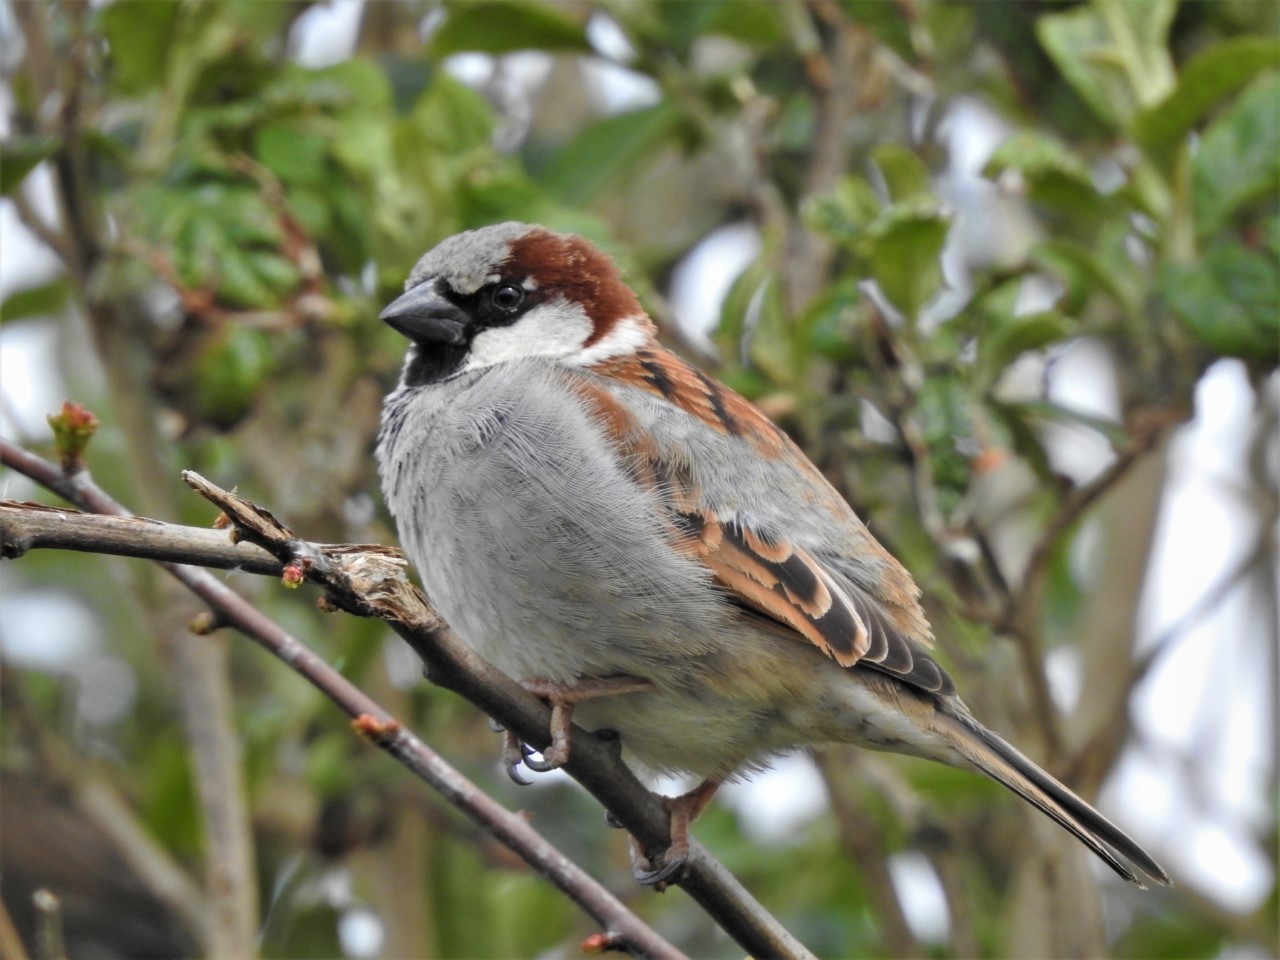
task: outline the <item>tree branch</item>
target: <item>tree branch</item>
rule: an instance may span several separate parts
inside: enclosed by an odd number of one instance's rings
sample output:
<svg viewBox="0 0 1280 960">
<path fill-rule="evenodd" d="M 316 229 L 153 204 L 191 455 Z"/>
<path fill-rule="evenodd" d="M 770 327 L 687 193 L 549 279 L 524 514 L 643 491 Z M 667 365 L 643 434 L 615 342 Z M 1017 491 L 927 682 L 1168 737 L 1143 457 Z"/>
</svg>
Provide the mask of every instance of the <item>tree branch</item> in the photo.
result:
<svg viewBox="0 0 1280 960">
<path fill-rule="evenodd" d="M 276 559 L 274 566 L 242 544 L 211 553 L 224 562 L 277 574 L 287 567 L 326 589 L 329 598 L 342 609 L 384 618 L 426 661 L 433 681 L 460 694 L 536 748 L 549 745 L 550 708 L 461 644 L 404 576 L 403 562 L 387 551 L 352 553 L 300 541 L 266 512 L 190 473 L 185 479 L 233 516 L 244 536 L 270 548 Z M 460 775 L 377 704 L 211 574 L 166 560 L 162 564 L 210 605 L 223 622 L 236 627 L 292 667 L 358 721 L 357 728 L 502 840 L 630 946 L 643 934 L 657 938 L 606 891 L 542 839 L 521 817 L 511 814 Z M 596 796 L 647 852 L 660 853 L 669 843 L 669 813 L 660 798 L 645 788 L 622 762 L 614 745 L 575 727 L 567 771 Z M 697 841 L 691 841 L 689 864 L 680 884 L 722 928 L 753 956 L 812 957 Z M 125 511 L 81 473 L 65 478 L 55 465 L 0 439 L 0 461 L 87 509 L 118 514 Z M 36 530 L 48 527 L 50 509 L 6 503 L 0 511 L 0 547 L 6 556 L 53 542 L 41 542 Z M 204 531 L 145 521 L 146 539 L 133 554 L 150 558 L 160 550 L 178 554 L 178 542 L 205 545 Z M 102 537 L 115 553 L 126 553 L 127 542 L 117 525 Z M 76 549 L 88 549 L 92 534 L 86 526 L 75 533 Z M 672 956 L 671 947 L 645 940 L 652 956 Z M 163 548 L 156 545 L 174 529 L 178 535 Z M 97 518 L 64 513 L 90 524 Z M 28 516 L 36 518 L 31 530 L 21 525 Z M 644 931 L 632 930 L 623 922 L 640 924 Z"/>
<path fill-rule="evenodd" d="M 252 544 L 231 542 L 225 531 L 170 525 L 139 517 L 105 516 L 55 508 L 36 503 L 0 500 L 0 522 L 6 558 L 15 558 L 30 549 L 47 548 L 132 557 L 222 569 L 238 569 L 261 575 L 280 575 L 283 565 L 264 550 Z"/>
</svg>

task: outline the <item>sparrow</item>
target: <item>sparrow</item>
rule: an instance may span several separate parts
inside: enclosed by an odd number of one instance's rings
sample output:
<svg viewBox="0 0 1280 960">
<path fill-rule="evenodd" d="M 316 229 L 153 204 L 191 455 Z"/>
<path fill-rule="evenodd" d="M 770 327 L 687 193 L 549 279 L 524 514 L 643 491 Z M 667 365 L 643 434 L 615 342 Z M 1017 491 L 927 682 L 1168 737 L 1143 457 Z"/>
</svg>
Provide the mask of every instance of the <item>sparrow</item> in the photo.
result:
<svg viewBox="0 0 1280 960">
<path fill-rule="evenodd" d="M 611 259 L 584 239 L 535 225 L 507 222 L 453 235 L 422 256 L 381 318 L 410 341 L 398 384 L 385 400 L 376 452 L 385 500 L 432 603 L 465 643 L 553 706 L 551 740 L 539 770 L 567 760 L 570 719 L 589 731 L 616 731 L 626 760 L 644 772 L 692 775 L 700 786 L 671 802 L 672 848 L 637 874 L 643 882 L 664 883 L 688 853 L 688 825 L 725 780 L 759 770 L 780 752 L 826 743 L 847 743 L 922 757 L 991 777 L 1056 821 L 1128 882 L 1169 884 L 1166 871 L 1116 825 L 972 716 L 931 651 L 933 640 L 914 581 L 786 433 L 746 400 L 658 343 L 655 326 Z"/>
</svg>

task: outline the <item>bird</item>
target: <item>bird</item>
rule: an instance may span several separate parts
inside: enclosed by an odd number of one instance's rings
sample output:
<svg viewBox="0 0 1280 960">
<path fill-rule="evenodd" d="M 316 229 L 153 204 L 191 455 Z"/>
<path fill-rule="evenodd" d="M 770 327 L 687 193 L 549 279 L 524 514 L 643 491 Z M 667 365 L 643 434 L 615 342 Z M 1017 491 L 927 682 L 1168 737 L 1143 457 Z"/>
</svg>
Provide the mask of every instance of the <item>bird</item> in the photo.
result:
<svg viewBox="0 0 1280 960">
<path fill-rule="evenodd" d="M 538 770 L 562 765 L 568 757 L 570 723 L 618 736 L 625 761 L 641 772 L 695 777 L 699 786 L 669 801 L 672 843 L 665 853 L 637 865 L 637 879 L 661 886 L 677 874 L 688 853 L 688 827 L 723 782 L 756 773 L 782 752 L 834 742 L 918 756 L 990 777 L 1057 822 L 1127 882 L 1170 884 L 1168 873 L 1120 828 L 973 716 L 932 651 L 933 637 L 912 578 L 786 433 L 751 403 L 659 343 L 656 327 L 610 257 L 581 237 L 526 223 L 504 222 L 452 235 L 423 255 L 379 318 L 410 341 L 398 382 L 384 401 L 375 453 L 385 501 L 432 604 L 465 644 L 552 706 L 551 739 Z"/>
</svg>

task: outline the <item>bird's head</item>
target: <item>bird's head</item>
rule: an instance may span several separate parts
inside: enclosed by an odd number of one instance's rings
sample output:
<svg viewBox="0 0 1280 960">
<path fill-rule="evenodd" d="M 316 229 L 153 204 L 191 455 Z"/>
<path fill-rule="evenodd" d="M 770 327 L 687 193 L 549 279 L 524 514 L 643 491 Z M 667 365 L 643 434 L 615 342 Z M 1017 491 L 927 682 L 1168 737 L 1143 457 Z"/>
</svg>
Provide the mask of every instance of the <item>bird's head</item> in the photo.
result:
<svg viewBox="0 0 1280 960">
<path fill-rule="evenodd" d="M 580 237 L 556 233 L 536 225 L 507 222 L 451 236 L 424 255 L 409 274 L 405 293 L 383 311 L 379 317 L 413 342 L 404 378 L 409 385 L 440 381 L 456 375 L 513 360 L 536 356 L 555 358 L 576 365 L 587 365 L 634 351 L 652 339 L 654 326 L 611 259 Z"/>
</svg>

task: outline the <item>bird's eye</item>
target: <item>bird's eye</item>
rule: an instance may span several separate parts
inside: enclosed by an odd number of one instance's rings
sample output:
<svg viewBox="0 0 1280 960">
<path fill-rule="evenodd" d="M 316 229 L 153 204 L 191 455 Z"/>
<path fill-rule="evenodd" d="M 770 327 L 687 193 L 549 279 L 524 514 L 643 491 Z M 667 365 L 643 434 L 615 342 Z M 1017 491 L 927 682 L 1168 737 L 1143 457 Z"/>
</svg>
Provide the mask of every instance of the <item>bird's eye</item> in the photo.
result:
<svg viewBox="0 0 1280 960">
<path fill-rule="evenodd" d="M 522 288 L 512 285 L 503 285 L 494 290 L 491 297 L 493 305 L 501 311 L 509 313 L 517 309 L 524 301 L 525 293 Z"/>
</svg>

